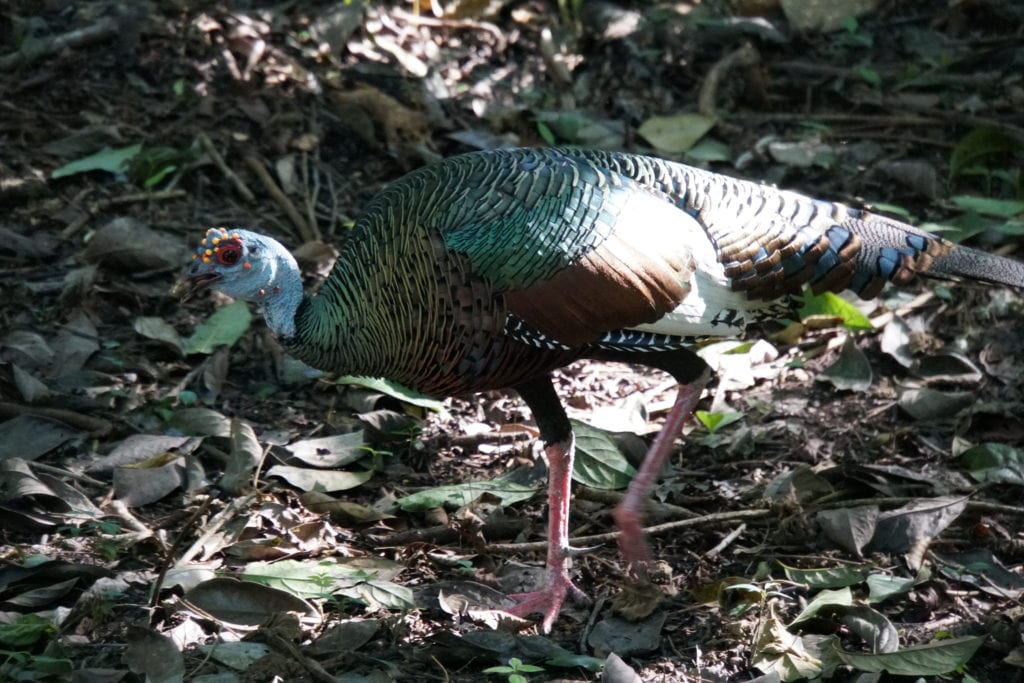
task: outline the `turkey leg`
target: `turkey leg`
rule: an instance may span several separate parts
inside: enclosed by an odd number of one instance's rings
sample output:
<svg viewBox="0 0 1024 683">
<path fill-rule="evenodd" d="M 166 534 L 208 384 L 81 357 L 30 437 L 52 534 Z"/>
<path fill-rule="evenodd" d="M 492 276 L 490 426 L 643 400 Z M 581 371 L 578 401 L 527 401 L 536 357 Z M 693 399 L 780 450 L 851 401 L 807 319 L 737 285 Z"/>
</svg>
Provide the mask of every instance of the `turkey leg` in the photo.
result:
<svg viewBox="0 0 1024 683">
<path fill-rule="evenodd" d="M 622 556 L 627 566 L 651 560 L 651 554 L 642 530 L 643 511 L 675 441 L 681 433 L 684 424 L 693 412 L 710 377 L 710 373 L 706 370 L 698 379 L 679 386 L 675 402 L 662 428 L 645 457 L 637 474 L 632 481 L 625 496 L 615 509 L 613 514 L 619 531 L 618 544 Z"/>
<path fill-rule="evenodd" d="M 586 595 L 574 585 L 568 574 L 568 562 L 573 551 L 569 545 L 569 521 L 570 491 L 575 442 L 568 419 L 549 378 L 546 377 L 515 387 L 532 411 L 544 441 L 549 470 L 548 513 L 548 541 L 545 585 L 541 590 L 508 596 L 518 602 L 509 612 L 522 617 L 535 613 L 543 613 L 542 630 L 547 633 L 558 616 L 567 596 L 578 601 L 587 601 Z"/>
</svg>

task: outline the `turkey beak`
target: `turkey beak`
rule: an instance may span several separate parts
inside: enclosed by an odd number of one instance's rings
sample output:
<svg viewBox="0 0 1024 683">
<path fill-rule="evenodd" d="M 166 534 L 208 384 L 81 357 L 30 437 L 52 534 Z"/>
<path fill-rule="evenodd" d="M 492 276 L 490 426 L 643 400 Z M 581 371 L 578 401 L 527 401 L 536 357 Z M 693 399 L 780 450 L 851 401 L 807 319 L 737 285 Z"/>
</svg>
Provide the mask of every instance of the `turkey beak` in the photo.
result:
<svg viewBox="0 0 1024 683">
<path fill-rule="evenodd" d="M 180 297 L 181 302 L 187 302 L 202 290 L 208 287 L 218 280 L 222 277 L 217 273 L 206 272 L 201 274 L 191 275 L 187 274 L 178 281 L 174 286 L 171 293 L 174 296 Z"/>
</svg>

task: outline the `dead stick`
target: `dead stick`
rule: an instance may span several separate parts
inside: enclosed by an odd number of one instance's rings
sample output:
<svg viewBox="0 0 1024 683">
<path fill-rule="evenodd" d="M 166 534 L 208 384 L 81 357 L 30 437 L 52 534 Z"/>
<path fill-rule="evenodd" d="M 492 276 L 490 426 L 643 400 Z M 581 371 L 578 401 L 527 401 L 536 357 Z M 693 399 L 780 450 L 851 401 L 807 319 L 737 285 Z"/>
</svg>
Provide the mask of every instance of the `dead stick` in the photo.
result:
<svg viewBox="0 0 1024 683">
<path fill-rule="evenodd" d="M 539 45 L 540 52 L 550 74 L 556 85 L 565 88 L 570 88 L 573 82 L 571 74 L 567 66 L 559 59 L 558 50 L 554 42 L 553 35 L 549 28 L 544 28 L 541 33 Z"/>
<path fill-rule="evenodd" d="M 643 530 L 647 536 L 654 536 L 679 529 L 689 527 L 730 522 L 741 520 L 763 519 L 773 515 L 773 511 L 765 510 L 741 510 L 729 512 L 711 514 L 689 519 L 679 520 L 648 527 Z M 487 550 L 496 553 L 508 553 L 538 551 L 543 551 L 547 549 L 547 541 L 536 542 L 503 544 L 488 544 Z M 571 545 L 580 547 L 593 546 L 612 542 L 617 539 L 619 531 L 580 537 L 570 539 Z"/>
<path fill-rule="evenodd" d="M 66 48 L 77 47 L 106 40 L 118 34 L 119 30 L 118 22 L 112 18 L 108 17 L 100 20 L 96 24 L 52 37 L 34 41 L 26 41 L 18 52 L 13 53 L 0 57 L 0 70 L 9 70 L 22 66 L 28 65 L 50 55 L 58 53 Z"/>
<path fill-rule="evenodd" d="M 88 205 L 86 211 L 64 229 L 60 235 L 63 240 L 67 240 L 76 233 L 98 214 L 112 207 L 128 204 L 152 201 L 160 201 L 186 197 L 187 191 L 179 189 L 174 189 L 157 192 L 143 192 L 102 199 Z"/>
<path fill-rule="evenodd" d="M 453 544 L 464 536 L 450 526 L 436 526 L 422 529 L 415 529 L 394 533 L 382 538 L 374 538 L 375 547 L 400 547 L 418 543 L 430 543 L 440 545 Z M 513 519 L 485 523 L 479 531 L 484 538 L 504 538 L 513 537 L 524 530 L 527 525 L 525 521 Z"/>
<path fill-rule="evenodd" d="M 198 138 L 207 154 L 220 171 L 224 177 L 228 179 L 234 186 L 237 192 L 247 201 L 251 203 L 255 202 L 255 196 L 240 177 L 230 169 L 210 138 L 204 133 L 200 131 Z"/>
<path fill-rule="evenodd" d="M 393 8 L 389 11 L 392 16 L 417 25 L 436 27 L 464 28 L 475 30 L 482 30 L 489 33 L 495 38 L 497 52 L 504 52 L 507 46 L 507 40 L 501 30 L 496 25 L 487 22 L 468 19 L 437 18 L 413 14 L 398 8 Z"/>
<path fill-rule="evenodd" d="M 253 155 L 247 155 L 244 160 L 251 170 L 257 175 L 264 187 L 272 197 L 285 212 L 296 227 L 302 240 L 306 242 L 316 241 L 320 238 L 307 223 L 291 201 L 280 188 L 264 167 L 262 161 Z"/>
<path fill-rule="evenodd" d="M 39 406 L 32 406 L 10 402 L 0 402 L 0 416 L 5 417 L 24 415 L 29 415 L 47 418 L 59 421 L 75 428 L 84 430 L 95 436 L 102 436 L 108 434 L 113 428 L 113 424 L 106 420 L 63 409 Z"/>
<path fill-rule="evenodd" d="M 188 564 L 196 554 L 202 550 L 203 545 L 240 511 L 246 507 L 256 498 L 256 494 L 249 494 L 242 497 L 233 499 L 226 508 L 212 518 L 202 534 L 182 555 L 175 563 L 174 567 L 182 567 Z"/>
<path fill-rule="evenodd" d="M 934 125 L 941 122 L 937 117 L 911 115 L 871 114 L 853 114 L 829 112 L 816 113 L 812 112 L 736 112 L 728 114 L 728 119 L 735 119 L 762 122 L 816 121 L 834 123 L 851 123 L 870 124 L 881 127 L 888 126 L 906 126 L 911 127 Z"/>
<path fill-rule="evenodd" d="M 902 108 L 928 116 L 935 117 L 947 122 L 967 126 L 985 127 L 999 130 L 1013 137 L 1019 142 L 1024 143 L 1024 128 L 1009 123 L 1004 120 L 939 109 L 927 106 L 898 101 L 885 101 L 885 106 L 892 109 Z"/>
<path fill-rule="evenodd" d="M 104 489 L 108 487 L 108 484 L 82 473 L 78 473 L 68 470 L 43 463 L 33 462 L 31 464 L 32 469 L 56 477 L 65 477 L 93 487 Z"/>
<path fill-rule="evenodd" d="M 624 497 L 624 493 L 581 486 L 576 489 L 575 494 L 577 498 L 613 506 L 619 504 Z M 649 516 L 653 518 L 694 518 L 700 515 L 680 506 L 656 501 L 649 501 L 647 509 Z"/>
<path fill-rule="evenodd" d="M 717 117 L 716 104 L 719 87 L 721 81 L 727 73 L 736 67 L 753 67 L 760 63 L 760 54 L 751 44 L 747 43 L 739 48 L 729 53 L 719 60 L 708 72 L 700 89 L 697 108 L 699 113 L 709 117 Z"/>
<path fill-rule="evenodd" d="M 723 538 L 721 542 L 713 548 L 707 551 L 704 555 L 704 559 L 711 559 L 716 557 L 737 538 L 746 530 L 746 523 L 741 524 Z"/>
<path fill-rule="evenodd" d="M 200 516 L 206 512 L 212 500 L 212 496 L 205 496 L 181 529 L 177 537 L 170 548 L 166 550 L 158 574 L 151 590 L 150 601 L 150 606 L 155 607 L 159 600 L 159 594 L 175 554 L 181 545 L 185 536 L 189 532 Z"/>
</svg>

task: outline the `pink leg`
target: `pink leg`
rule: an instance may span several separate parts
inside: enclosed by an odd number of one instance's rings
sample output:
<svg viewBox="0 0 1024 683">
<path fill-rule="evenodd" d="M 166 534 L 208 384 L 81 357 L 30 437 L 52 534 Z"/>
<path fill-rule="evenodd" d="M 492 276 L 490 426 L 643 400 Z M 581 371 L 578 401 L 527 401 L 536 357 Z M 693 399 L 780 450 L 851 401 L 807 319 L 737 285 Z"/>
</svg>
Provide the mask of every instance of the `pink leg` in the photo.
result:
<svg viewBox="0 0 1024 683">
<path fill-rule="evenodd" d="M 643 534 L 641 523 L 645 505 L 671 451 L 675 440 L 680 435 L 683 425 L 693 412 L 710 377 L 710 372 L 706 371 L 701 377 L 691 383 L 679 386 L 676 400 L 664 424 L 643 461 L 626 494 L 613 513 L 619 531 L 618 542 L 621 555 L 627 566 L 651 560 L 651 554 Z"/>
<path fill-rule="evenodd" d="M 518 616 L 525 617 L 533 613 L 543 613 L 542 630 L 549 632 L 563 605 L 567 596 L 575 600 L 586 601 L 586 595 L 575 586 L 569 577 L 567 564 L 571 551 L 569 544 L 569 514 L 571 477 L 574 454 L 574 437 L 570 436 L 568 441 L 549 444 L 545 449 L 549 464 L 549 492 L 548 499 L 549 511 L 548 546 L 546 566 L 547 578 L 544 589 L 534 592 L 515 594 L 508 596 L 520 603 L 507 611 Z"/>
</svg>

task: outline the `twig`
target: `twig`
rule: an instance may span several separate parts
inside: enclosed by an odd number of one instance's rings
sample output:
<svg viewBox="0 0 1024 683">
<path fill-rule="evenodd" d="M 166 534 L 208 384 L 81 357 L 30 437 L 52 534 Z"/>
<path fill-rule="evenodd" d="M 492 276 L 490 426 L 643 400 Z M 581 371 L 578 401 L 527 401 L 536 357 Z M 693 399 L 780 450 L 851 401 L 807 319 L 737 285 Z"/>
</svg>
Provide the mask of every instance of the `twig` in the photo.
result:
<svg viewBox="0 0 1024 683">
<path fill-rule="evenodd" d="M 95 24 L 59 35 L 32 41 L 26 41 L 18 52 L 13 53 L 0 57 L 0 70 L 9 70 L 34 63 L 47 56 L 58 53 L 67 48 L 73 48 L 109 39 L 117 35 L 119 31 L 118 21 L 111 17 L 106 17 L 99 20 Z"/>
<path fill-rule="evenodd" d="M 549 28 L 544 28 L 541 32 L 539 46 L 541 54 L 547 67 L 548 71 L 556 85 L 563 89 L 562 96 L 563 101 L 572 99 L 571 91 L 572 77 L 566 65 L 558 57 L 552 33 Z"/>
<path fill-rule="evenodd" d="M 252 488 L 258 490 L 259 488 L 259 478 L 268 455 L 272 447 L 272 444 L 268 443 L 262 451 L 261 455 L 254 469 L 252 481 Z"/>
<path fill-rule="evenodd" d="M 94 436 L 104 436 L 114 429 L 112 423 L 106 420 L 63 409 L 49 407 L 33 406 L 9 402 L 0 402 L 0 417 L 7 417 L 23 415 L 37 416 L 56 420 L 75 428 L 87 431 Z"/>
<path fill-rule="evenodd" d="M 310 227 L 291 201 L 280 188 L 267 171 L 260 159 L 252 155 L 247 155 L 244 161 L 257 176 L 267 191 L 284 211 L 297 229 L 301 238 L 305 242 L 320 240 L 319 232 Z"/>
<path fill-rule="evenodd" d="M 864 139 L 937 147 L 945 149 L 952 149 L 956 146 L 956 142 L 946 139 L 936 139 L 900 133 L 887 133 L 870 130 L 845 129 L 832 131 L 826 130 L 821 132 L 822 139 L 836 139 L 845 140 Z"/>
<path fill-rule="evenodd" d="M 99 200 L 90 205 L 90 210 L 97 213 L 113 206 L 135 203 L 153 201 L 161 201 L 185 197 L 188 194 L 186 190 L 178 189 L 169 189 L 169 190 L 154 192 L 144 192 L 118 196 Z"/>
<path fill-rule="evenodd" d="M 435 27 L 464 28 L 474 30 L 481 30 L 489 33 L 496 39 L 496 50 L 503 53 L 507 46 L 507 40 L 500 29 L 495 25 L 487 22 L 465 19 L 458 19 L 438 18 L 416 15 L 397 8 L 393 8 L 389 11 L 392 16 L 414 24 Z"/>
<path fill-rule="evenodd" d="M 60 234 L 61 239 L 67 240 L 79 231 L 89 220 L 111 207 L 134 203 L 182 198 L 187 196 L 187 191 L 179 189 L 172 189 L 158 192 L 143 192 L 102 199 L 88 205 L 84 213 L 77 219 L 68 225 Z"/>
<path fill-rule="evenodd" d="M 744 520 L 764 519 L 774 514 L 771 510 L 739 510 L 727 512 L 711 514 L 684 520 L 678 520 L 645 528 L 643 532 L 649 536 L 655 536 L 682 528 L 704 525 L 709 525 Z M 505 544 L 488 544 L 487 548 L 489 552 L 500 553 L 535 552 L 547 550 L 547 541 Z M 587 536 L 577 537 L 570 539 L 571 545 L 586 546 L 594 546 L 615 541 L 619 535 L 619 531 Z"/>
<path fill-rule="evenodd" d="M 842 500 L 814 506 L 820 509 L 828 509 L 854 507 L 873 505 L 878 506 L 886 506 L 905 505 L 926 500 L 919 497 L 884 497 L 864 499 Z M 1014 515 L 1024 515 L 1024 507 L 981 501 L 967 500 L 967 509 L 978 511 L 1002 513 Z"/>
<path fill-rule="evenodd" d="M 121 519 L 132 529 L 147 538 L 154 536 L 153 531 L 142 522 L 132 513 L 124 502 L 118 499 L 113 499 L 109 501 L 109 506 L 114 513 Z"/>
<path fill-rule="evenodd" d="M 237 512 L 250 504 L 255 498 L 257 494 L 249 494 L 242 497 L 233 499 L 227 507 L 211 519 L 203 533 L 182 555 L 175 563 L 174 567 L 180 567 L 191 561 L 201 550 L 206 541 L 217 533 Z"/>
<path fill-rule="evenodd" d="M 304 655 L 297 644 L 284 638 L 269 628 L 260 628 L 260 635 L 266 639 L 268 645 L 281 653 L 289 655 L 307 670 L 313 679 L 325 683 L 335 683 L 338 679 L 326 671 L 320 663 Z"/>
<path fill-rule="evenodd" d="M 656 518 L 694 518 L 700 515 L 680 506 L 651 500 L 647 505 L 647 512 L 649 516 Z M 622 501 L 624 493 L 581 486 L 576 489 L 575 496 L 581 499 L 611 505 L 616 505 Z"/>
<path fill-rule="evenodd" d="M 422 542 L 444 545 L 455 543 L 465 536 L 449 526 L 436 526 L 424 529 L 414 529 L 395 533 L 385 537 L 374 539 L 374 545 L 379 548 L 386 547 L 399 547 Z M 515 536 L 527 527 L 527 521 L 519 519 L 507 519 L 495 522 L 488 522 L 479 529 L 479 533 L 485 538 L 506 538 Z M 492 547 L 489 543 L 488 548 Z"/>
<path fill-rule="evenodd" d="M 912 86 L 915 81 L 927 80 L 931 84 L 966 85 L 976 88 L 998 82 L 1003 76 L 1002 72 L 995 71 L 966 74 L 959 74 L 931 71 L 917 75 L 904 83 L 896 84 L 897 90 Z M 856 80 L 863 79 L 860 69 L 796 61 L 784 61 L 771 64 L 771 68 L 797 74 L 851 79 Z M 902 78 L 899 69 L 874 69 L 883 79 Z"/>
<path fill-rule="evenodd" d="M 712 559 L 716 557 L 746 530 L 746 524 L 741 524 L 731 532 L 725 536 L 721 542 L 711 549 L 704 553 L 704 559 Z"/>
<path fill-rule="evenodd" d="M 719 60 L 709 69 L 700 89 L 697 106 L 699 113 L 711 117 L 717 117 L 716 110 L 716 104 L 719 85 L 724 76 L 735 67 L 750 68 L 760 64 L 760 53 L 749 43 L 745 43 L 743 46 L 727 54 Z M 763 86 L 758 96 L 764 97 Z"/>
<path fill-rule="evenodd" d="M 977 126 L 993 128 L 1004 132 L 1024 142 L 1024 128 L 1003 122 L 997 119 L 937 109 L 899 101 L 887 101 L 882 105 L 895 110 L 902 109 L 920 113 L 920 115 L 906 114 L 902 115 L 886 114 L 857 114 L 826 112 L 819 113 L 809 112 L 740 112 L 728 114 L 730 119 L 761 121 L 800 121 L 809 120 L 833 123 L 860 123 L 876 125 L 880 127 L 889 126 L 911 127 L 932 126 L 944 122 L 959 124 L 965 126 Z"/>
<path fill-rule="evenodd" d="M 181 528 L 173 544 L 166 551 L 158 574 L 151 590 L 150 607 L 155 607 L 159 600 L 159 596 L 162 585 L 176 553 L 186 535 L 202 514 L 208 509 L 213 497 L 208 495 L 202 501 L 197 508 Z"/>
<path fill-rule="evenodd" d="M 762 122 L 816 121 L 831 123 L 860 123 L 874 125 L 880 127 L 892 126 L 911 127 L 934 125 L 940 122 L 936 117 L 905 115 L 879 114 L 857 114 L 826 112 L 817 113 L 813 112 L 735 112 L 728 115 L 728 119 L 736 119 Z"/>
<path fill-rule="evenodd" d="M 255 196 L 240 177 L 229 168 L 223 157 L 216 148 L 212 141 L 205 132 L 199 132 L 198 138 L 207 154 L 226 179 L 233 184 L 237 192 L 247 201 L 251 203 L 255 201 Z"/>
<path fill-rule="evenodd" d="M 904 109 L 925 114 L 948 122 L 966 126 L 983 127 L 990 128 L 1004 132 L 1024 144 L 1024 128 L 1007 123 L 1003 120 L 959 112 L 937 109 L 931 107 L 900 101 L 884 101 L 884 106 L 893 109 Z"/>
<path fill-rule="evenodd" d="M 79 473 L 38 462 L 33 461 L 31 464 L 32 469 L 51 475 L 59 477 L 66 477 L 84 484 L 97 488 L 105 489 L 109 486 L 107 483 L 93 478 L 85 474 Z"/>
</svg>

